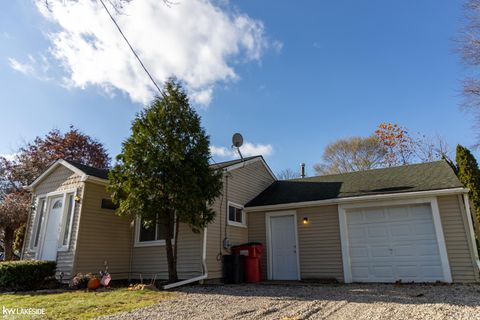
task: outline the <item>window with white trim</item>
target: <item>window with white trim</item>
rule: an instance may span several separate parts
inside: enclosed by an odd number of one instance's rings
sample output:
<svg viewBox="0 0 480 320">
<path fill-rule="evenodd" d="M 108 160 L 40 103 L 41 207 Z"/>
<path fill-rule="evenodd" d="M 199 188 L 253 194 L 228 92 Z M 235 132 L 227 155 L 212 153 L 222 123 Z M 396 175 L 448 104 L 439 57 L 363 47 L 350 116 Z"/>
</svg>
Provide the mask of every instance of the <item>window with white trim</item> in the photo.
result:
<svg viewBox="0 0 480 320">
<path fill-rule="evenodd" d="M 246 223 L 245 214 L 243 210 L 243 206 L 230 202 L 228 202 L 227 220 L 229 225 L 238 226 L 242 226 L 242 227 L 246 226 Z"/>
<path fill-rule="evenodd" d="M 30 248 L 34 250 L 38 248 L 38 247 L 40 236 L 41 227 L 42 227 L 45 216 L 46 206 L 46 199 L 44 196 L 43 198 L 39 198 L 37 202 L 35 218 L 33 228 L 32 237 L 30 243 Z"/>
<path fill-rule="evenodd" d="M 165 244 L 166 234 L 164 229 L 163 222 L 162 218 L 157 218 L 153 221 L 147 221 L 142 218 L 137 219 L 138 228 L 137 226 L 136 244 L 140 246 L 143 245 L 160 245 Z M 174 232 L 174 221 L 172 221 L 171 226 L 172 230 L 171 231 L 172 235 Z"/>
<path fill-rule="evenodd" d="M 59 248 L 68 249 L 70 241 L 72 231 L 73 217 L 75 209 L 75 204 L 74 193 L 70 193 L 66 195 L 66 205 L 67 203 L 66 209 L 65 216 L 63 220 L 64 221 L 62 227 L 62 236 L 61 240 L 62 240 L 59 244 Z"/>
</svg>

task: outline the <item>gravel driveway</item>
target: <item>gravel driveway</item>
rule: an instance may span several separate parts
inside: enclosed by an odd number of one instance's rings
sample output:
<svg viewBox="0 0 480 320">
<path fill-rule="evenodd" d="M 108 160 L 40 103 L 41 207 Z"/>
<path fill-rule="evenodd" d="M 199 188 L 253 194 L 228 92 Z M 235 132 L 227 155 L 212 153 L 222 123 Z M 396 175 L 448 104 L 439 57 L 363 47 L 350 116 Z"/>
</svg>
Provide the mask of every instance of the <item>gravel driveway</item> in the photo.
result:
<svg viewBox="0 0 480 320">
<path fill-rule="evenodd" d="M 106 319 L 281 319 L 397 319 L 480 319 L 480 285 L 331 285 L 276 285 L 253 285 L 199 286 L 185 287 L 178 290 L 178 297 L 153 306 L 105 318 Z"/>
</svg>

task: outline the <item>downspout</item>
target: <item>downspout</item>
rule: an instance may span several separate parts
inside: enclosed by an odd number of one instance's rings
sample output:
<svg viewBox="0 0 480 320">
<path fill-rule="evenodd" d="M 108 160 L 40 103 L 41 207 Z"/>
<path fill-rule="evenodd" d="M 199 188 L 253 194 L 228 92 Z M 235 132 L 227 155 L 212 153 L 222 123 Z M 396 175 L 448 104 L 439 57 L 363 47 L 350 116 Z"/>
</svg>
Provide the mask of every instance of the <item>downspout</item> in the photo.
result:
<svg viewBox="0 0 480 320">
<path fill-rule="evenodd" d="M 130 225 L 130 226 L 132 230 L 130 248 L 129 267 L 128 280 L 131 281 L 132 275 L 133 254 L 133 250 L 135 245 L 135 230 L 136 226 L 135 222 L 136 218 L 134 217 L 131 222 Z"/>
<path fill-rule="evenodd" d="M 163 289 L 166 290 L 181 286 L 187 284 L 203 280 L 207 278 L 208 277 L 208 273 L 206 260 L 207 244 L 207 229 L 206 227 L 204 228 L 203 237 L 202 260 L 202 262 L 203 274 L 199 276 L 189 279 L 170 284 L 163 286 Z"/>
<path fill-rule="evenodd" d="M 477 267 L 477 271 L 480 271 L 480 260 L 479 258 L 477 246 L 475 233 L 473 225 L 472 216 L 468 194 L 463 194 L 464 203 L 467 215 L 467 219 L 470 231 L 471 239 L 473 247 L 473 253 L 476 261 Z"/>
</svg>

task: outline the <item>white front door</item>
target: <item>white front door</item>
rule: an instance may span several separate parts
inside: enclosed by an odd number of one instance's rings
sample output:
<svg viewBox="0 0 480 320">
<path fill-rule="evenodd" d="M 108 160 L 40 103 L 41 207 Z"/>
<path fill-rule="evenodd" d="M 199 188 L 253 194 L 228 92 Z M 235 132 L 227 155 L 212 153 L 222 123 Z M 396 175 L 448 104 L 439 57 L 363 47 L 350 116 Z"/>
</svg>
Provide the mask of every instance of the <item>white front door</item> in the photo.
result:
<svg viewBox="0 0 480 320">
<path fill-rule="evenodd" d="M 60 227 L 63 209 L 63 197 L 56 197 L 51 199 L 50 203 L 49 210 L 47 217 L 47 224 L 45 230 L 44 239 L 41 252 L 40 259 L 45 260 L 55 261 L 57 257 L 58 244 L 58 240 L 60 232 Z"/>
<path fill-rule="evenodd" d="M 435 228 L 430 204 L 424 204 L 369 208 L 363 208 L 347 210 L 347 221 L 349 250 L 352 278 L 352 282 L 394 282 L 398 281 L 409 282 L 428 282 L 443 281 L 444 277 Z"/>
<path fill-rule="evenodd" d="M 269 220 L 270 226 L 270 239 L 271 261 L 271 280 L 298 280 L 297 248 L 296 237 L 296 229 L 295 216 L 291 214 L 290 215 L 270 216 Z"/>
</svg>

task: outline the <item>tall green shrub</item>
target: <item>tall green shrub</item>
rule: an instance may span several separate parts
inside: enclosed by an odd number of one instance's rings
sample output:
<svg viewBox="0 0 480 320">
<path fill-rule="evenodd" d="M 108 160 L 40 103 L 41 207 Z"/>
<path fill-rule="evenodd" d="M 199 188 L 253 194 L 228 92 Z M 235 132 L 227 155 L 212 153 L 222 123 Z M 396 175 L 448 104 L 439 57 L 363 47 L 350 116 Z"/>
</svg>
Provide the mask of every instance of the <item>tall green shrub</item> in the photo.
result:
<svg viewBox="0 0 480 320">
<path fill-rule="evenodd" d="M 463 184 L 466 188 L 470 189 L 469 196 L 470 200 L 474 207 L 473 210 L 474 210 L 477 221 L 479 221 L 480 213 L 480 171 L 478 167 L 478 164 L 475 158 L 469 150 L 461 145 L 457 145 L 456 152 L 457 171 L 457 175 L 459 179 Z"/>
</svg>

